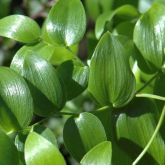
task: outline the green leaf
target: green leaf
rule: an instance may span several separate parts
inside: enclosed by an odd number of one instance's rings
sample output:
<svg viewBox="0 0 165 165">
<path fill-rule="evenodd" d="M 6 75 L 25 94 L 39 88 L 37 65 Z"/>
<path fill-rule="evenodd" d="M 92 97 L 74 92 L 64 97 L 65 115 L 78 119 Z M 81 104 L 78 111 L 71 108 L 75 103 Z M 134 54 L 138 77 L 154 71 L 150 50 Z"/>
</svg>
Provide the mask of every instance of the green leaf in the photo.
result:
<svg viewBox="0 0 165 165">
<path fill-rule="evenodd" d="M 59 44 L 61 45 L 70 46 L 74 44 L 79 42 L 82 38 L 85 32 L 86 26 L 86 18 L 84 9 L 82 4 L 80 0 L 60 0 L 54 5 L 50 11 L 49 16 L 48 14 L 48 19 L 46 23 L 46 27 L 48 34 L 48 35 L 54 42 Z M 65 15 L 64 13 L 65 10 Z"/>
<path fill-rule="evenodd" d="M 15 147 L 13 142 L 11 140 L 5 133 L 0 130 L 0 154 L 1 152 L 0 157 L 0 164 L 3 165 L 18 165 L 19 163 L 18 157 L 18 153 L 16 147 Z"/>
<path fill-rule="evenodd" d="M 43 165 L 47 164 L 48 165 L 57 164 L 62 165 L 66 165 L 65 161 L 62 155 L 58 149 L 58 148 L 41 136 L 38 134 L 33 132 L 31 133 L 30 133 L 25 143 L 25 160 L 27 165 Z"/>
<path fill-rule="evenodd" d="M 135 79 L 131 71 L 129 64 L 129 55 L 131 54 L 128 54 L 127 47 L 123 45 L 123 41 L 126 39 L 121 36 L 117 36 L 111 35 L 108 31 L 101 39 L 98 44 L 94 52 L 93 56 L 91 60 L 90 69 L 89 82 L 88 89 L 89 91 L 96 100 L 103 106 L 108 105 L 116 107 L 120 107 L 125 105 L 126 104 L 133 98 L 135 90 Z"/>
<path fill-rule="evenodd" d="M 156 127 L 158 116 L 158 112 L 157 108 L 154 103 L 147 99 L 142 98 L 144 99 L 138 98 L 140 99 L 137 99 L 131 104 L 127 107 L 125 113 L 121 113 L 118 118 L 116 123 L 117 135 L 118 139 L 126 139 L 130 140 L 143 149 L 146 145 L 150 139 Z M 157 134 L 156 138 L 153 141 L 148 151 L 149 154 L 156 160 L 158 164 L 165 164 L 165 144 L 160 134 Z"/>
<path fill-rule="evenodd" d="M 0 3 L 1 9 L 2 9 L 4 10 L 0 10 L 0 18 L 1 18 L 9 14 L 10 4 L 11 4 L 11 0 L 1 0 Z"/>
<path fill-rule="evenodd" d="M 57 147 L 58 147 L 56 138 L 54 134 L 50 129 L 40 125 L 38 125 L 34 127 L 33 130 L 35 132 L 39 134 L 46 139 L 51 143 Z"/>
<path fill-rule="evenodd" d="M 134 31 L 134 41 L 137 47 L 141 53 L 147 64 L 151 66 L 151 64 L 157 68 L 157 70 L 162 68 L 162 67 L 164 60 L 164 51 L 165 43 L 164 39 L 165 35 L 165 21 L 164 17 L 165 13 L 165 6 L 163 5 L 157 4 L 155 3 L 147 12 L 143 14 L 137 22 Z"/>
<path fill-rule="evenodd" d="M 83 158 L 81 161 L 81 164 L 84 165 L 93 165 L 91 164 L 98 165 L 111 165 L 112 151 L 111 142 L 107 141 L 106 141 L 104 142 L 103 142 L 99 144 L 94 147 L 88 152 L 87 153 Z"/>
<path fill-rule="evenodd" d="M 65 102 L 65 98 L 63 90 L 56 72 L 55 68 L 44 59 L 42 57 L 36 56 L 34 52 L 28 49 L 28 47 L 24 46 L 15 55 L 11 64 L 11 68 L 13 69 L 24 77 L 27 81 L 31 91 L 34 100 L 35 108 L 35 113 L 41 116 L 48 116 L 60 110 L 63 106 Z"/>
<path fill-rule="evenodd" d="M 20 15 L 12 15 L 10 16 L 5 17 L 1 19 L 0 20 L 0 36 L 6 37 L 18 41 L 25 43 L 30 43 L 35 42 L 39 39 L 40 33 L 40 28 L 36 22 L 30 18 L 26 16 Z"/>
<path fill-rule="evenodd" d="M 88 15 L 88 17 L 89 17 L 95 21 L 99 15 L 103 12 L 110 11 L 113 4 L 113 0 L 100 0 L 102 1 L 98 0 L 85 0 L 85 3 L 86 11 Z"/>
<path fill-rule="evenodd" d="M 112 12 L 108 11 L 99 16 L 96 22 L 95 33 L 97 39 L 99 39 L 103 33 L 104 32 L 105 26 L 107 22 L 111 22 L 112 20 L 115 16 L 119 17 L 123 20 L 128 20 L 126 21 L 133 19 L 133 18 L 137 18 L 139 15 L 139 14 L 136 8 L 131 5 L 123 5 Z"/>
<path fill-rule="evenodd" d="M 65 145 L 68 150 L 74 158 L 80 161 L 85 154 L 92 148 L 96 145 L 103 141 L 105 141 L 107 140 L 105 131 L 103 126 L 100 120 L 95 116 L 89 113 L 85 112 L 83 113 L 81 113 L 78 117 L 72 118 L 74 117 L 69 118 L 65 124 L 63 134 Z M 79 149 L 76 148 L 78 147 Z"/>
<path fill-rule="evenodd" d="M 64 87 L 66 94 L 67 100 L 70 100 L 77 96 L 85 90 L 87 86 L 88 82 L 89 68 L 81 63 L 76 62 L 78 61 L 72 60 L 65 62 L 58 67 L 58 73 L 59 77 L 61 77 Z"/>
<path fill-rule="evenodd" d="M 15 72 L 9 68 L 5 67 L 0 67 L 0 116 L 0 127 L 4 130 L 9 133 L 15 130 L 26 127 L 31 121 L 33 113 L 33 104 L 32 97 L 30 93 L 30 91 L 24 79 Z"/>
</svg>

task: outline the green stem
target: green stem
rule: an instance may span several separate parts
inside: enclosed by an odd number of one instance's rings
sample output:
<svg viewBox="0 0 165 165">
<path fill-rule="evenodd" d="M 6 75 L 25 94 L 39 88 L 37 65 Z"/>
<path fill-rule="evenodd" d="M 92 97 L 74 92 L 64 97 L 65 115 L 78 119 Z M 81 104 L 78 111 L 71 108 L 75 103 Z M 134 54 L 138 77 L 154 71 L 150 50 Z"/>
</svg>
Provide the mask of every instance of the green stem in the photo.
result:
<svg viewBox="0 0 165 165">
<path fill-rule="evenodd" d="M 99 111 L 104 110 L 110 108 L 109 106 L 106 106 L 102 107 L 96 110 Z"/>
<path fill-rule="evenodd" d="M 143 150 L 140 154 L 132 164 L 132 165 L 136 165 L 144 155 L 147 151 L 152 143 L 158 132 L 163 122 L 165 115 L 165 105 L 163 109 L 159 120 L 155 130 L 152 136 L 147 144 Z"/>
<path fill-rule="evenodd" d="M 157 72 L 151 79 L 144 84 L 141 88 L 137 90 L 135 94 L 139 93 L 141 91 L 149 85 L 160 73 L 161 72 Z"/>
<path fill-rule="evenodd" d="M 147 94 L 143 93 L 145 94 L 136 94 L 136 97 L 142 97 L 154 99 L 158 100 L 165 101 L 165 97 L 160 96 L 151 94 Z"/>
</svg>

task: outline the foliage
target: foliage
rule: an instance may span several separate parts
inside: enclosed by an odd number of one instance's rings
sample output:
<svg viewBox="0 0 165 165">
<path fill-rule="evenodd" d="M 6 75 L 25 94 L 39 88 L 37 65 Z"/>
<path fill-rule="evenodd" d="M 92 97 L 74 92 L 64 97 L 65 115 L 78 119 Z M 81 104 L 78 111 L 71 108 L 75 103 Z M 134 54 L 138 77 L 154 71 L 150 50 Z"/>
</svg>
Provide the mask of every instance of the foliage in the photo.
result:
<svg viewBox="0 0 165 165">
<path fill-rule="evenodd" d="M 9 15 L 10 11 L 11 0 L 1 0 L 0 5 L 4 10 L 0 10 L 0 31 L 1 41 L 0 57 L 2 57 L 0 71 L 0 165 L 60 165 L 71 164 L 75 165 L 79 163 L 83 165 L 130 165 L 142 164 L 165 165 L 165 159 L 165 109 L 164 105 L 165 97 L 165 41 L 165 3 L 161 0 L 150 1 L 146 0 L 133 1 L 129 0 L 101 0 L 59 0 L 52 3 L 46 0 L 32 1 L 23 1 L 27 16 L 17 11 Z M 42 17 L 41 21 L 37 20 Z"/>
</svg>

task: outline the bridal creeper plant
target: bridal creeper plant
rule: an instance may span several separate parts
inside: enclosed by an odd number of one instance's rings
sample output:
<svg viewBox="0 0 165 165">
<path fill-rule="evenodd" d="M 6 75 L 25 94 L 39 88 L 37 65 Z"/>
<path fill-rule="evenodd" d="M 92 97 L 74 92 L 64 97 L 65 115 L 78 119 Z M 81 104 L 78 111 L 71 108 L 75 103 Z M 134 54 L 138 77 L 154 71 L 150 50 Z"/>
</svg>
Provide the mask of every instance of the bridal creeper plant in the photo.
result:
<svg viewBox="0 0 165 165">
<path fill-rule="evenodd" d="M 49 128 L 44 126 L 44 122 L 53 116 L 58 117 L 64 117 L 66 120 L 63 130 L 63 137 L 65 146 L 70 155 L 82 165 L 120 165 L 139 164 L 146 165 L 150 164 L 155 165 L 165 165 L 165 126 L 164 122 L 165 110 L 164 106 L 165 96 L 165 57 L 164 53 L 165 43 L 165 8 L 164 4 L 156 2 L 152 4 L 151 8 L 141 15 L 133 5 L 123 5 L 111 11 L 109 7 L 111 1 L 103 1 L 97 2 L 102 9 L 102 14 L 97 17 L 95 28 L 96 40 L 92 34 L 86 34 L 89 42 L 89 50 L 92 54 L 87 63 L 82 62 L 76 55 L 78 45 L 84 36 L 86 29 L 86 16 L 84 8 L 80 0 L 59 0 L 51 9 L 42 27 L 29 17 L 21 15 L 11 15 L 0 19 L 0 36 L 9 38 L 25 44 L 16 52 L 9 68 L 0 66 L 0 165 L 65 165 L 66 161 L 59 149 L 54 134 Z M 65 111 L 64 104 L 70 100 L 79 96 L 86 88 L 91 97 L 97 104 L 95 111 L 87 112 L 80 112 L 77 108 L 77 112 Z M 86 1 L 87 11 L 95 21 L 98 7 L 90 1 Z M 32 122 L 33 115 L 42 117 L 41 121 L 37 122 Z M 96 47 L 90 45 L 90 40 L 95 40 L 97 43 Z M 93 14 L 90 10 L 90 5 L 93 5 Z"/>
</svg>

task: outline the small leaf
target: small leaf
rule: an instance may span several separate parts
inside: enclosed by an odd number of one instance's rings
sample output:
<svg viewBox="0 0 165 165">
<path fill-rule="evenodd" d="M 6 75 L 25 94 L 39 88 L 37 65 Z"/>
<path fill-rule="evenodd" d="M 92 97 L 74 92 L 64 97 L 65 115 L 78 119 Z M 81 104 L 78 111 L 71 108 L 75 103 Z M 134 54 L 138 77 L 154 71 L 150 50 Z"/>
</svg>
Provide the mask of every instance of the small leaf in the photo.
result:
<svg viewBox="0 0 165 165">
<path fill-rule="evenodd" d="M 121 36 L 117 36 L 111 35 L 108 31 L 101 39 L 98 44 L 95 50 L 91 60 L 90 70 L 89 81 L 88 89 L 89 91 L 98 102 L 103 106 L 108 105 L 116 107 L 120 107 L 125 105 L 126 104 L 133 98 L 135 89 L 135 79 L 131 71 L 129 64 L 129 56 L 131 55 L 128 50 L 127 46 L 124 46 L 123 42 L 126 39 Z"/>
<path fill-rule="evenodd" d="M 11 64 L 11 68 L 13 69 L 23 76 L 27 81 L 31 91 L 34 100 L 35 106 L 35 113 L 41 116 L 48 116 L 53 113 L 54 113 L 58 110 L 59 112 L 63 106 L 65 102 L 65 98 L 63 90 L 56 72 L 55 68 L 44 59 L 42 57 L 36 56 L 34 52 L 28 49 L 28 47 L 24 46 L 15 55 Z"/>
<path fill-rule="evenodd" d="M 3 165 L 18 165 L 19 163 L 18 153 L 16 147 L 15 147 L 13 142 L 12 141 L 5 133 L 0 130 L 0 154 L 1 152 L 0 157 L 0 164 Z"/>
<path fill-rule="evenodd" d="M 164 39 L 165 35 L 165 21 L 164 17 L 165 13 L 165 6 L 160 4 L 156 4 L 156 2 L 147 12 L 142 15 L 136 24 L 134 31 L 134 41 L 137 47 L 141 53 L 146 62 L 146 63 L 152 67 L 152 65 L 158 69 L 161 69 L 164 61 L 164 51 L 165 43 Z"/>
<path fill-rule="evenodd" d="M 20 15 L 12 15 L 10 16 L 5 17 L 1 19 L 0 20 L 0 36 L 6 37 L 18 41 L 25 43 L 30 43 L 35 42 L 39 39 L 40 33 L 40 28 L 36 22 L 30 18 L 26 16 Z"/>
<path fill-rule="evenodd" d="M 121 113 L 118 118 L 117 121 L 116 127 L 117 131 L 117 135 L 118 139 L 122 139 L 122 138 L 130 140 L 143 149 L 146 145 L 150 139 L 156 127 L 158 116 L 158 110 L 154 103 L 147 99 L 142 99 L 140 98 L 135 100 L 127 107 L 125 113 Z M 165 164 L 165 144 L 160 134 L 157 134 L 150 147 L 147 152 L 156 160 L 158 164 Z"/>
<path fill-rule="evenodd" d="M 112 164 L 111 160 L 112 156 L 112 151 L 111 142 L 107 141 L 106 141 L 104 142 L 103 142 L 99 144 L 94 147 L 88 152 L 87 153 L 83 158 L 81 161 L 81 164 L 84 165 L 110 165 Z"/>
<path fill-rule="evenodd" d="M 76 117 L 77 118 L 69 118 L 65 124 L 63 133 L 65 145 L 68 150 L 73 156 L 75 159 L 80 160 L 81 160 L 84 155 L 92 148 L 96 145 L 103 141 L 105 141 L 107 140 L 105 131 L 103 126 L 100 120 L 95 116 L 89 113 L 85 112 Z"/>
<path fill-rule="evenodd" d="M 54 42 L 59 44 L 61 45 L 70 46 L 74 44 L 79 42 L 82 38 L 85 32 L 86 26 L 86 18 L 84 9 L 82 4 L 80 0 L 60 0 L 53 6 L 48 16 L 48 19 L 46 23 L 46 29 L 48 33 L 48 35 Z M 65 15 L 64 13 L 65 10 Z"/>
<path fill-rule="evenodd" d="M 0 67 L 0 116 L 0 124 L 3 130 L 7 132 L 11 132 L 18 129 L 26 127 L 31 121 L 33 113 L 33 104 L 32 97 L 30 93 L 30 91 L 24 79 L 15 72 L 9 68 L 4 67 Z"/>
<path fill-rule="evenodd" d="M 33 132 L 29 134 L 27 139 L 25 143 L 25 160 L 27 165 L 51 165 L 53 164 L 66 165 L 65 161 L 62 155 L 56 146 L 51 143 L 41 136 L 38 134 Z"/>
</svg>

